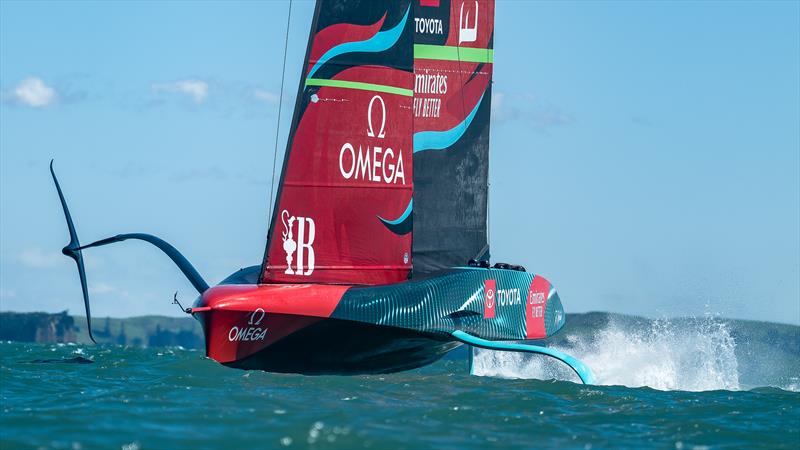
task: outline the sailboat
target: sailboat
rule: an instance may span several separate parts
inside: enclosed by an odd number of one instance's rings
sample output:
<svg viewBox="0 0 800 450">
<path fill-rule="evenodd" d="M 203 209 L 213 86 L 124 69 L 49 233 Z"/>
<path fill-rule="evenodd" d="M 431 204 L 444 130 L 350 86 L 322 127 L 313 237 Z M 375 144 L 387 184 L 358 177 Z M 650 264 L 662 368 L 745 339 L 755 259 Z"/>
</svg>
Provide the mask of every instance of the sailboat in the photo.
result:
<svg viewBox="0 0 800 450">
<path fill-rule="evenodd" d="M 174 261 L 200 295 L 187 311 L 203 325 L 207 356 L 229 367 L 299 374 L 370 374 L 403 371 L 430 364 L 461 345 L 497 350 L 543 354 L 565 362 L 585 384 L 595 380 L 587 365 L 557 350 L 518 342 L 548 338 L 561 329 L 566 319 L 558 293 L 548 280 L 512 264 L 491 264 L 487 231 L 489 142 L 493 64 L 494 0 L 317 0 L 272 214 L 262 264 L 239 270 L 211 288 L 183 255 L 163 239 L 144 233 L 121 234 L 81 246 L 51 161 L 51 173 L 59 195 L 71 238 L 63 253 L 77 262 L 91 339 L 91 317 L 82 250 L 135 238 L 155 245 Z"/>
</svg>

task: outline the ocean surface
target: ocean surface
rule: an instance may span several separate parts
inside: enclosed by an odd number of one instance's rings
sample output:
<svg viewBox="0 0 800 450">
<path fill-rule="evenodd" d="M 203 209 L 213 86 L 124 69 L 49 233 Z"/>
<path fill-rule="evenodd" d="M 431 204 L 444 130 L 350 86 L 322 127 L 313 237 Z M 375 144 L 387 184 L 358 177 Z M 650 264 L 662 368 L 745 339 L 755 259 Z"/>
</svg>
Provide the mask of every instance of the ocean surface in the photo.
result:
<svg viewBox="0 0 800 450">
<path fill-rule="evenodd" d="M 581 386 L 569 371 L 545 358 L 476 350 L 473 375 L 469 375 L 466 348 L 433 365 L 406 373 L 354 377 L 285 375 L 229 369 L 205 358 L 202 350 L 175 348 L 142 348 L 102 345 L 0 343 L 0 448 L 108 448 L 139 449 L 182 448 L 341 448 L 345 449 L 624 448 L 714 449 L 719 448 L 800 448 L 800 360 L 797 356 L 799 326 L 751 323 L 744 331 L 713 319 L 674 321 L 584 323 L 567 331 L 551 344 L 583 359 L 595 370 L 600 386 Z"/>
</svg>

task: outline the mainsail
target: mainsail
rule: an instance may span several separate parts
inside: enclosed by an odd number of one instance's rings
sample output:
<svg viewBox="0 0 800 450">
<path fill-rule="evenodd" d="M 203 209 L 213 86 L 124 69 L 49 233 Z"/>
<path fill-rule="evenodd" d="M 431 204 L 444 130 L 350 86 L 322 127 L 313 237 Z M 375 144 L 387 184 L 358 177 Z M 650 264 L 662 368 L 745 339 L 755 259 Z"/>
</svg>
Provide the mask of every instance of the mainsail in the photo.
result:
<svg viewBox="0 0 800 450">
<path fill-rule="evenodd" d="M 494 0 L 318 0 L 269 232 L 261 278 L 262 283 L 326 283 L 375 284 L 399 282 L 415 275 L 464 264 L 487 247 L 487 192 Z"/>
<path fill-rule="evenodd" d="M 493 60 L 494 0 L 418 0 L 415 6 L 414 66 L 415 78 L 413 156 L 414 160 L 413 227 L 413 246 L 414 274 L 422 274 L 449 267 L 465 265 L 469 259 L 478 258 L 488 251 L 487 224 L 489 133 Z"/>
<path fill-rule="evenodd" d="M 413 13 L 411 0 L 359 1 L 320 0 L 317 4 L 287 146 L 282 175 L 271 220 L 261 282 L 374 284 L 397 282 L 408 278 L 411 268 L 411 222 L 413 175 L 412 153 L 413 61 Z"/>
</svg>

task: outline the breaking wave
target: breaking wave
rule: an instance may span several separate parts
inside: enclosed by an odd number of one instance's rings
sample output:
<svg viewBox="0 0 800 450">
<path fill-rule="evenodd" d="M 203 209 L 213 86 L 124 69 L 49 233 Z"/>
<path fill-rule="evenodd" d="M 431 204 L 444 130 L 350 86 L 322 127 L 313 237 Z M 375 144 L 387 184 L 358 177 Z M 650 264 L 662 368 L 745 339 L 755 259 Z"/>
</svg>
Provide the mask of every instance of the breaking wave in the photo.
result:
<svg viewBox="0 0 800 450">
<path fill-rule="evenodd" d="M 603 328 L 590 334 L 568 335 L 552 347 L 566 352 L 582 360 L 593 370 L 599 385 L 621 385 L 629 387 L 648 387 L 661 390 L 703 391 L 724 389 L 729 390 L 741 390 L 735 341 L 726 322 L 710 318 L 695 321 L 689 328 L 685 323 L 677 324 L 669 320 L 654 320 L 647 326 L 636 329 L 621 325 L 612 320 Z M 525 354 L 474 349 L 473 374 L 481 376 L 492 376 L 508 378 L 556 379 L 577 381 L 575 374 L 561 362 L 542 356 Z"/>
</svg>

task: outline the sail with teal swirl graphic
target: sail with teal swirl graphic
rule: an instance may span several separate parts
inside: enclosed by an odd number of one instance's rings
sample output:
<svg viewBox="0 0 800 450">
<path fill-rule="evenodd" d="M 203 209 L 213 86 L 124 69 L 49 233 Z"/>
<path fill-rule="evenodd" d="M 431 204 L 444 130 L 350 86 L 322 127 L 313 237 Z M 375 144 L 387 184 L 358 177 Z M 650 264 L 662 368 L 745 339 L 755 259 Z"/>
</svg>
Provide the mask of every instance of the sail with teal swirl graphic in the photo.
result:
<svg viewBox="0 0 800 450">
<path fill-rule="evenodd" d="M 489 135 L 493 62 L 494 0 L 415 0 L 414 69 L 414 123 L 413 146 L 414 191 L 413 198 L 413 275 L 424 274 L 449 267 L 464 266 L 469 259 L 485 257 L 488 251 L 487 211 L 488 195 Z"/>
<path fill-rule="evenodd" d="M 408 280 L 412 267 L 412 235 L 409 220 L 413 189 L 413 43 L 414 11 L 411 0 L 318 0 L 315 11 L 277 194 L 271 220 L 260 282 L 265 283 L 313 283 L 378 284 Z"/>
</svg>

